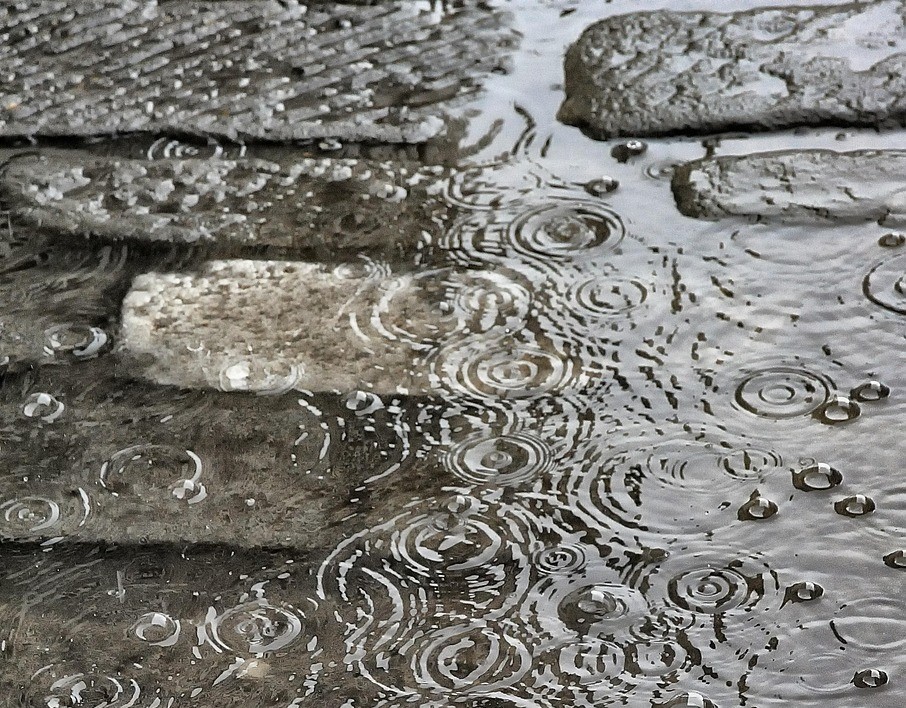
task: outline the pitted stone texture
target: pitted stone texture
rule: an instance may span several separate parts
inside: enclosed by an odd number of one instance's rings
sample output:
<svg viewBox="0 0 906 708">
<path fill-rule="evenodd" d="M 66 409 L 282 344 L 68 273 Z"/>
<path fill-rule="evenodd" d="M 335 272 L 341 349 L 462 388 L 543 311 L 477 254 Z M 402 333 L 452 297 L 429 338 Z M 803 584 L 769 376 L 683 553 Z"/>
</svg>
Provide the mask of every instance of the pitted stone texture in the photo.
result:
<svg viewBox="0 0 906 708">
<path fill-rule="evenodd" d="M 193 388 L 217 388 L 236 391 L 265 391 L 284 388 L 347 391 L 361 389 L 382 393 L 427 393 L 427 383 L 416 361 L 416 350 L 405 342 L 388 339 L 371 329 L 370 321 L 392 281 L 379 272 L 371 276 L 311 263 L 273 261 L 230 260 L 209 262 L 199 274 L 147 274 L 137 277 L 123 304 L 121 343 L 130 355 L 150 355 L 151 361 L 143 374 L 158 383 Z M 397 316 L 404 318 L 411 314 L 408 308 Z"/>
<path fill-rule="evenodd" d="M 652 12 L 630 14 L 605 19 L 589 27 L 568 51 L 565 63 L 565 100 L 558 115 L 562 121 L 579 126 L 595 137 L 704 133 L 736 129 L 772 129 L 802 125 L 842 124 L 872 126 L 887 123 L 901 123 L 906 115 L 906 4 L 899 0 L 825 7 L 770 8 L 731 14 Z"/>
<path fill-rule="evenodd" d="M 444 222 L 447 210 L 439 194 L 443 169 L 352 159 L 305 159 L 283 164 L 253 159 L 167 159 L 156 161 L 98 158 L 81 153 L 56 155 L 28 156 L 13 159 L 0 175 L 0 193 L 17 222 L 67 236 L 95 235 L 103 238 L 237 246 L 268 246 L 280 250 L 305 252 L 326 258 L 370 252 L 390 256 L 410 256 L 428 241 L 433 225 Z"/>
<path fill-rule="evenodd" d="M 679 210 L 687 216 L 706 219 L 716 219 L 726 216 L 746 216 L 791 223 L 878 221 L 882 225 L 899 226 L 906 224 L 906 151 L 882 151 L 870 150 L 841 153 L 825 150 L 806 150 L 723 157 L 695 161 L 679 167 L 674 175 L 672 186 Z"/>
<path fill-rule="evenodd" d="M 235 139 L 296 140 L 331 136 L 352 141 L 419 142 L 436 135 L 443 127 L 438 105 L 470 93 L 484 73 L 499 68 L 513 35 L 500 32 L 501 16 L 473 2 L 449 14 L 432 13 L 420 3 L 397 2 L 368 6 L 331 3 L 310 8 L 296 1 L 256 0 L 244 2 L 137 0 L 51 0 L 47 2 L 8 2 L 0 6 L 0 135 L 71 136 L 143 131 L 224 136 Z"/>
</svg>

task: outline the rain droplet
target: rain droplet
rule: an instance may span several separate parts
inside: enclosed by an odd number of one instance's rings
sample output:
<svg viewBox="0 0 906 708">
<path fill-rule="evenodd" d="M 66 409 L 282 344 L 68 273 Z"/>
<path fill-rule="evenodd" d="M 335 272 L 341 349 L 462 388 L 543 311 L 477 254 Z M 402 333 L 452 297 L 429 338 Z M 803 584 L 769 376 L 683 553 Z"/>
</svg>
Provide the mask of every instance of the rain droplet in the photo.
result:
<svg viewBox="0 0 906 708">
<path fill-rule="evenodd" d="M 584 186 L 585 190 L 591 195 L 597 197 L 602 197 L 607 194 L 614 192 L 619 188 L 619 181 L 607 176 L 588 181 Z"/>
<path fill-rule="evenodd" d="M 853 400 L 848 397 L 837 394 L 835 394 L 823 405 L 816 411 L 815 416 L 820 421 L 825 424 L 831 425 L 843 423 L 853 420 L 859 416 L 861 412 L 860 406 Z"/>
<path fill-rule="evenodd" d="M 891 232 L 881 236 L 878 241 L 879 245 L 886 248 L 893 248 L 902 246 L 906 241 L 906 234 L 895 232 Z"/>
<path fill-rule="evenodd" d="M 875 503 L 871 498 L 861 494 L 857 494 L 838 501 L 834 505 L 835 511 L 839 514 L 850 517 L 857 517 L 874 512 L 876 507 Z"/>
<path fill-rule="evenodd" d="M 890 394 L 890 388 L 884 384 L 876 380 L 872 380 L 855 387 L 850 394 L 851 398 L 860 402 L 874 402 L 888 398 Z"/>
<path fill-rule="evenodd" d="M 896 550 L 884 556 L 884 562 L 888 567 L 901 570 L 906 570 L 906 553 L 902 550 Z"/>
<path fill-rule="evenodd" d="M 737 388 L 735 394 L 736 403 L 745 410 L 758 416 L 775 419 L 784 419 L 806 415 L 813 412 L 827 401 L 829 392 L 828 383 L 821 377 L 807 370 L 787 367 L 774 367 L 755 372 L 743 379 Z"/>
<path fill-rule="evenodd" d="M 793 472 L 793 483 L 796 488 L 802 491 L 817 491 L 830 489 L 837 486 L 843 482 L 843 475 L 836 469 L 825 463 L 818 463 Z"/>
<path fill-rule="evenodd" d="M 799 603 L 813 601 L 823 596 L 824 592 L 823 587 L 815 583 L 808 581 L 802 581 L 794 584 L 787 588 L 784 600 L 784 605 L 788 602 Z"/>
<path fill-rule="evenodd" d="M 852 682 L 857 688 L 866 689 L 872 689 L 881 687 L 887 684 L 889 679 L 887 673 L 881 670 L 875 669 L 866 669 L 855 672 Z"/>
<path fill-rule="evenodd" d="M 106 346 L 108 342 L 108 336 L 105 331 L 97 327 L 73 324 L 61 324 L 48 328 L 45 332 L 45 352 L 49 355 L 60 357 L 67 356 L 77 360 L 84 360 L 96 357 Z"/>
<path fill-rule="evenodd" d="M 648 147 L 644 141 L 636 139 L 626 141 L 614 146 L 611 151 L 611 155 L 620 163 L 624 163 L 633 157 L 639 156 L 645 153 Z"/>
<path fill-rule="evenodd" d="M 141 616 L 132 626 L 132 630 L 137 637 L 153 646 L 167 647 L 176 644 L 179 638 L 181 630 L 181 623 L 163 612 L 150 612 Z"/>
<path fill-rule="evenodd" d="M 751 494 L 750 499 L 738 510 L 738 520 L 762 520 L 770 518 L 776 514 L 778 510 L 777 504 L 770 500 L 764 497 L 763 498 L 757 490 Z"/>
<path fill-rule="evenodd" d="M 358 416 L 367 416 L 385 407 L 380 397 L 371 392 L 358 390 L 353 391 L 346 395 L 344 403 L 346 408 L 354 412 Z"/>
<path fill-rule="evenodd" d="M 262 654 L 283 649 L 297 640 L 302 633 L 304 618 L 292 608 L 274 606 L 262 598 L 241 604 L 217 615 L 213 608 L 209 609 L 205 624 L 205 630 L 212 644 L 221 650 L 246 651 L 255 654 Z"/>
<path fill-rule="evenodd" d="M 22 411 L 25 416 L 29 418 L 37 418 L 47 423 L 50 423 L 56 420 L 63 414 L 65 407 L 63 403 L 48 393 L 34 393 L 28 397 L 22 407 Z"/>
</svg>

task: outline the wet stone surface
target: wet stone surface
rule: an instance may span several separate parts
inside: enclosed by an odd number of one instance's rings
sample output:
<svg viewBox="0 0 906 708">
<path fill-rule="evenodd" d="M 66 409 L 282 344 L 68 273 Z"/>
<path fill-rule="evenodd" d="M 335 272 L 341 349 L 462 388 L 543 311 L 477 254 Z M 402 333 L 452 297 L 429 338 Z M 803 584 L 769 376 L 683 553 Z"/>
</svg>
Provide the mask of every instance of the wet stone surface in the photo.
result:
<svg viewBox="0 0 906 708">
<path fill-rule="evenodd" d="M 876 125 L 880 123 L 901 123 L 905 112 L 903 70 L 906 65 L 906 8 L 897 0 L 865 4 L 764 8 L 738 13 L 687 12 L 640 12 L 610 17 L 590 26 L 567 52 L 565 66 L 565 100 L 559 110 L 560 120 L 579 126 L 595 137 L 706 133 L 744 129 L 766 130 L 807 125 Z"/>
<path fill-rule="evenodd" d="M 881 225 L 900 226 L 906 221 L 906 152 L 896 150 L 843 152 L 805 150 L 706 159 L 683 165 L 674 172 L 672 185 L 678 208 L 687 216 L 708 219 L 736 216 L 792 223 L 875 221 Z"/>
<path fill-rule="evenodd" d="M 5 42 L 0 57 L 0 136 L 80 136 L 129 132 L 162 132 L 273 140 L 321 138 L 391 142 L 421 142 L 444 129 L 439 107 L 473 90 L 481 76 L 501 65 L 514 38 L 501 31 L 501 15 L 470 2 L 450 14 L 434 12 L 423 3 L 383 2 L 373 6 L 333 4 L 306 5 L 272 0 L 241 2 L 139 2 L 54 0 L 40 3 L 10 2 L 0 7 L 0 32 Z"/>
<path fill-rule="evenodd" d="M 898 154 L 904 135 L 886 130 L 813 130 L 699 138 L 593 140 L 556 120 L 564 48 L 601 17 L 652 8 L 655 0 L 521 2 L 510 20 L 522 39 L 510 71 L 481 78 L 487 89 L 451 118 L 448 136 L 419 145 L 349 141 L 344 105 L 329 103 L 326 119 L 338 132 L 305 144 L 205 142 L 164 133 L 4 143 L 0 179 L 0 702 L 1 708 L 608 708 L 901 707 L 906 648 L 903 366 L 906 263 L 898 227 L 878 223 L 875 205 L 895 206 L 897 176 L 853 159 Z M 109 49 L 111 88 L 92 92 L 102 133 L 111 103 L 178 79 L 195 92 L 172 98 L 181 117 L 218 104 L 184 76 L 170 76 L 175 48 L 161 38 L 159 70 L 125 79 L 114 61 L 161 29 L 210 35 L 182 57 L 233 101 L 233 73 L 205 74 L 228 48 L 241 58 L 253 24 L 261 41 L 307 32 L 308 45 L 255 45 L 265 63 L 336 37 L 334 75 L 353 95 L 409 105 L 394 70 L 434 62 L 425 81 L 460 75 L 433 53 L 439 41 L 469 51 L 451 30 L 497 11 L 466 3 L 276 5 L 214 0 L 104 5 L 124 21 L 97 25 L 98 5 L 4 5 L 24 18 L 4 57 L 40 53 L 33 107 L 57 105 L 44 87 L 77 80 L 68 61 Z M 789 29 L 784 61 L 806 61 L 820 23 L 829 73 L 801 79 L 819 95 L 845 63 L 870 83 L 876 61 L 898 52 L 899 5 L 885 2 L 815 11 L 782 8 L 744 16 L 737 26 L 710 13 L 697 31 L 738 37 L 740 62 L 712 76 L 717 84 Z M 670 178 L 711 166 L 778 157 L 809 155 L 809 168 L 786 163 L 780 212 L 692 220 L 677 210 Z M 823 200 L 871 209 L 870 218 L 839 210 L 811 220 L 787 212 Z M 713 198 L 745 193 L 760 210 L 777 184 L 761 176 Z M 645 26 L 652 45 L 633 60 L 658 62 L 657 13 L 609 22 Z M 407 31 L 409 12 L 429 24 L 396 55 L 381 37 Z M 455 81 L 408 115 L 421 119 L 461 90 Z M 375 45 L 393 55 L 366 71 L 359 49 Z M 269 92 L 270 63 L 250 70 L 258 98 Z M 743 0 L 724 6 L 702 0 L 696 7 L 736 11 L 756 4 Z M 39 45 L 56 17 L 68 34 Z M 316 36 L 307 30 L 325 14 L 337 21 Z M 241 113 L 262 136 L 275 124 Z M 692 70 L 668 54 L 674 73 Z"/>
<path fill-rule="evenodd" d="M 76 151 L 52 155 L 14 157 L 2 170 L 0 193 L 16 223 L 58 236 L 71 237 L 95 236 L 108 240 L 208 245 L 236 253 L 244 248 L 267 247 L 269 251 L 336 259 L 368 255 L 411 260 L 418 250 L 429 245 L 432 233 L 449 218 L 449 211 L 438 194 L 445 170 L 410 164 L 351 159 L 311 158 L 280 164 L 266 160 L 176 159 L 146 160 L 102 159 Z"/>
</svg>

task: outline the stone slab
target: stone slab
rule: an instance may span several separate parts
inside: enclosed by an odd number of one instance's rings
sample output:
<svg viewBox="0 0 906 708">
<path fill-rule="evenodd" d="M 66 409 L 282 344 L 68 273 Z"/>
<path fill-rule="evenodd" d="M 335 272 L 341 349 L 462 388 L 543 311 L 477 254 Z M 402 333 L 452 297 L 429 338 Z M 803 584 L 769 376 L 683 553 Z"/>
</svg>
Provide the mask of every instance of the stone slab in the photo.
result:
<svg viewBox="0 0 906 708">
<path fill-rule="evenodd" d="M 827 150 L 803 150 L 711 158 L 684 164 L 675 171 L 672 186 L 678 207 L 684 215 L 704 219 L 717 219 L 727 216 L 740 216 L 794 223 L 877 221 L 881 225 L 900 226 L 906 223 L 906 151 L 865 150 L 841 153 Z"/>
<path fill-rule="evenodd" d="M 109 354 L 73 366 L 41 367 L 5 377 L 0 395 L 0 438 L 0 546 L 35 542 L 49 551 L 78 544 L 227 544 L 239 549 L 291 549 L 296 553 L 319 553 L 337 546 L 347 535 L 400 512 L 416 497 L 430 498 L 453 479 L 429 452 L 449 411 L 440 401 L 350 393 L 340 395 L 288 393 L 270 396 L 237 395 L 211 391 L 182 391 L 119 378 L 114 355 Z"/>
<path fill-rule="evenodd" d="M 478 3 L 466 3 L 454 11 L 438 13 L 419 3 L 389 2 L 373 5 L 324 3 L 309 7 L 296 1 L 252 0 L 243 3 L 94 0 L 52 0 L 48 2 L 8 2 L 0 6 L 0 77 L 0 136 L 82 136 L 128 132 L 215 135 L 233 139 L 292 140 L 333 137 L 351 141 L 420 142 L 443 130 L 442 107 L 474 91 L 483 74 L 500 67 L 514 36 L 501 30 L 502 15 Z"/>
<path fill-rule="evenodd" d="M 131 370 L 159 384 L 193 388 L 267 393 L 280 390 L 348 391 L 361 390 L 379 394 L 432 395 L 438 393 L 427 359 L 439 349 L 487 332 L 521 331 L 528 317 L 530 296 L 526 287 L 501 274 L 484 271 L 460 271 L 448 268 L 395 274 L 382 266 L 332 266 L 298 261 L 232 260 L 208 262 L 192 273 L 147 273 L 137 277 L 123 302 L 119 347 Z"/>
<path fill-rule="evenodd" d="M 642 12 L 611 17 L 589 26 L 567 53 L 565 63 L 565 98 L 558 117 L 596 137 L 710 133 L 731 130 L 766 130 L 805 125 L 857 125 L 901 124 L 906 116 L 906 2 L 889 0 L 882 2 L 763 9 L 727 14 L 704 12 Z"/>
<path fill-rule="evenodd" d="M 155 161 L 101 158 L 77 151 L 55 154 L 28 155 L 12 159 L 0 174 L 0 194 L 17 223 L 68 237 L 98 236 L 106 239 L 222 246 L 229 251 L 249 247 L 268 247 L 271 251 L 301 253 L 327 260 L 367 254 L 409 259 L 430 240 L 434 227 L 449 217 L 439 191 L 444 169 L 369 160 L 307 158 L 280 163 L 257 159 L 164 159 Z"/>
</svg>

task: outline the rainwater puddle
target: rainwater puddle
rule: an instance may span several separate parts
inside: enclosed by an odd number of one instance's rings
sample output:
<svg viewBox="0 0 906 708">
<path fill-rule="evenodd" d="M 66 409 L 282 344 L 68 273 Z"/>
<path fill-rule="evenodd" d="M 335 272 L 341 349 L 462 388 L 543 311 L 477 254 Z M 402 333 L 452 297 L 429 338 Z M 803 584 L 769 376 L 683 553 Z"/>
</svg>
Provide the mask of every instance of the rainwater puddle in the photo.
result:
<svg viewBox="0 0 906 708">
<path fill-rule="evenodd" d="M 617 13 L 694 4 L 541 0 L 503 3 L 522 38 L 511 67 L 461 110 L 460 138 L 419 148 L 343 145 L 208 145 L 151 136 L 78 144 L 93 154 L 151 160 L 334 157 L 439 163 L 431 190 L 453 219 L 424 218 L 425 241 L 417 254 L 340 259 L 323 250 L 329 276 L 349 283 L 314 324 L 305 319 L 279 336 L 312 346 L 347 328 L 363 349 L 354 357 L 330 350 L 317 360 L 358 376 L 385 346 L 406 347 L 406 392 L 379 387 L 393 370 L 336 390 L 291 361 L 262 361 L 257 339 L 215 361 L 201 333 L 178 354 L 202 372 L 206 386 L 155 385 L 141 375 L 147 362 L 122 350 L 121 304 L 134 276 L 150 272 L 199 272 L 207 262 L 236 255 L 215 247 L 61 241 L 0 222 L 0 408 L 0 706 L 60 708 L 301 707 L 644 707 L 901 706 L 906 680 L 906 486 L 901 477 L 906 239 L 876 224 L 777 227 L 747 220 L 698 221 L 679 215 L 669 187 L 675 165 L 700 157 L 796 148 L 891 148 L 902 142 L 902 134 L 835 129 L 693 139 L 595 141 L 554 119 L 562 96 L 562 51 L 592 21 Z M 309 308 L 302 295 L 286 290 L 283 313 Z M 719 5 L 721 11 L 757 6 L 743 1 Z"/>
</svg>

